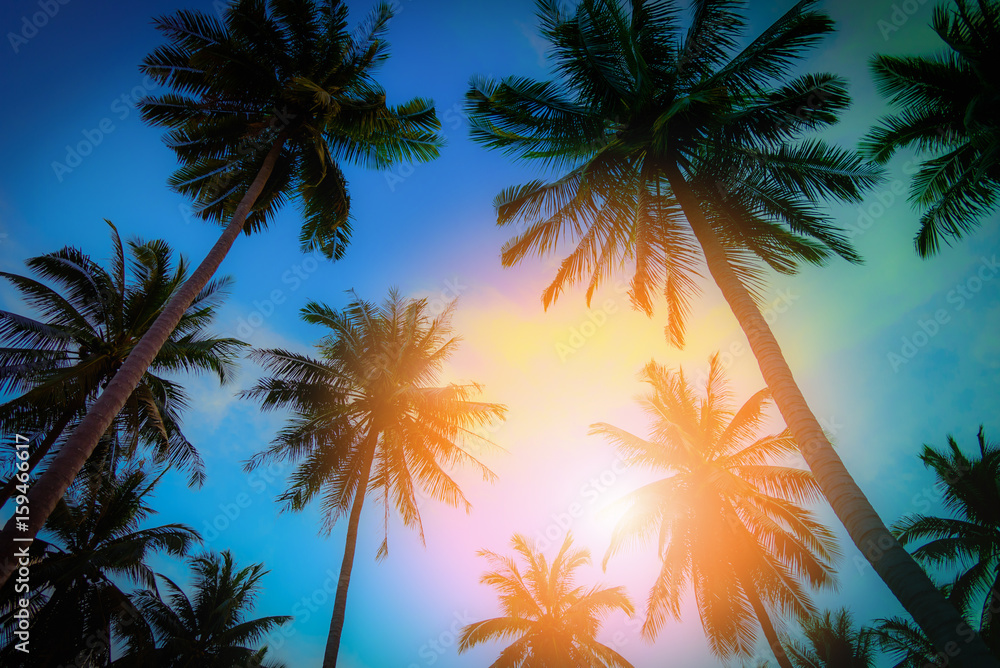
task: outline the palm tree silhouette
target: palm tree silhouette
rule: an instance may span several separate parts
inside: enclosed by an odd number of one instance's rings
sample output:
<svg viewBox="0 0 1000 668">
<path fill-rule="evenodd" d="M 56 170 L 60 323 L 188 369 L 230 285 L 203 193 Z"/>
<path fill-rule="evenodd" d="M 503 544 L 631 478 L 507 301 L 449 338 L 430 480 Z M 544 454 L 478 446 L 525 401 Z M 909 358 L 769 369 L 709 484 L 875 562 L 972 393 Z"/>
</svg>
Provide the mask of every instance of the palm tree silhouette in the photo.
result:
<svg viewBox="0 0 1000 668">
<path fill-rule="evenodd" d="M 190 564 L 194 573 L 193 596 L 189 596 L 179 585 L 160 574 L 168 594 L 165 600 L 155 589 L 140 590 L 134 596 L 135 605 L 149 625 L 145 628 L 135 624 L 132 629 L 148 631 L 147 637 L 135 632 L 129 638 L 129 650 L 112 665 L 124 668 L 152 665 L 168 668 L 230 668 L 234 666 L 253 668 L 283 668 L 283 664 L 270 661 L 266 658 L 267 646 L 254 649 L 273 629 L 293 619 L 289 616 L 249 617 L 261 588 L 261 580 L 267 573 L 259 562 L 238 570 L 233 556 L 228 550 L 220 553 L 210 553 L 191 559 Z"/>
<path fill-rule="evenodd" d="M 169 245 L 163 241 L 130 240 L 127 253 L 114 226 L 110 224 L 114 251 L 108 271 L 80 249 L 69 247 L 24 261 L 35 278 L 6 272 L 0 273 L 40 315 L 40 319 L 0 310 L 0 377 L 0 392 L 18 395 L 0 406 L 0 431 L 39 435 L 28 461 L 29 473 L 42 461 L 70 425 L 78 419 L 106 385 L 173 294 L 186 279 L 187 264 L 182 256 L 174 266 Z M 180 430 L 180 412 L 188 405 L 183 387 L 159 374 L 181 371 L 211 372 L 224 384 L 231 379 L 235 356 L 243 344 L 235 339 L 215 337 L 206 332 L 230 280 L 226 278 L 208 283 L 183 314 L 180 322 L 128 398 L 112 432 L 131 434 L 131 450 L 141 443 L 151 445 L 157 459 L 189 471 L 191 485 L 204 482 L 204 466 L 197 451 Z M 17 479 L 11 478 L 0 493 L 0 505 L 12 496 Z"/>
<path fill-rule="evenodd" d="M 155 587 L 154 574 L 146 561 L 155 553 L 182 555 L 200 538 L 195 530 L 183 524 L 142 527 L 154 512 L 147 501 L 163 472 L 155 477 L 135 464 L 114 473 L 104 468 L 77 482 L 69 498 L 61 500 L 47 523 L 43 535 L 30 545 L 31 651 L 32 666 L 108 665 L 114 631 L 137 633 L 144 625 L 143 616 L 128 596 L 124 583 Z M 1 655 L 6 665 L 14 665 L 23 654 L 14 649 L 14 600 L 25 596 L 16 592 L 13 579 L 3 589 L 2 619 L 4 632 L 0 634 Z"/>
<path fill-rule="evenodd" d="M 956 631 L 962 620 L 918 565 L 896 541 L 847 470 L 803 396 L 755 298 L 767 267 L 790 274 L 803 262 L 821 264 L 834 254 L 856 262 L 859 258 L 828 215 L 817 208 L 818 200 L 859 201 L 864 189 L 876 183 L 881 174 L 855 154 L 803 136 L 834 123 L 849 101 L 844 80 L 831 74 L 789 75 L 804 51 L 834 30 L 830 17 L 814 9 L 815 0 L 802 0 L 740 50 L 746 20 L 734 0 L 696 1 L 690 27 L 683 31 L 679 2 L 582 0 L 569 15 L 557 0 L 537 0 L 542 34 L 550 43 L 559 80 L 542 82 L 512 76 L 501 81 L 475 79 L 467 95 L 473 139 L 515 157 L 566 171 L 561 177 L 508 188 L 495 199 L 499 225 L 523 223 L 526 227 L 504 245 L 501 258 L 505 267 L 573 245 L 542 297 L 546 307 L 570 284 L 587 281 L 587 300 L 619 267 L 632 267 L 631 296 L 633 305 L 651 314 L 655 292 L 662 291 L 668 309 L 667 338 L 676 345 L 683 342 L 684 324 L 703 260 L 746 335 L 766 383 L 819 485 L 850 537 L 896 597 L 942 650 L 950 642 L 962 643 L 957 666 L 997 666 L 979 638 L 967 643 Z"/>
<path fill-rule="evenodd" d="M 871 627 L 866 629 L 866 633 L 878 649 L 889 656 L 894 663 L 892 668 L 944 668 L 946 664 L 926 634 L 910 620 L 899 617 L 884 619 L 876 619 Z"/>
<path fill-rule="evenodd" d="M 1000 86 L 996 71 L 996 50 L 1000 40 L 1000 4 L 993 0 L 955 0 L 935 6 L 931 25 L 947 48 L 932 56 L 898 56 L 876 55 L 870 65 L 879 91 L 901 110 L 880 120 L 860 144 L 877 163 L 886 163 L 899 149 L 912 148 L 930 156 L 922 162 L 911 183 L 909 199 L 924 208 L 915 242 L 916 251 L 925 258 L 937 252 L 942 244 L 970 233 L 996 207 L 1000 186 L 1000 123 L 996 109 Z"/>
<path fill-rule="evenodd" d="M 489 560 L 494 569 L 484 574 L 480 581 L 498 590 L 503 616 L 472 623 L 463 628 L 459 642 L 459 653 L 486 642 L 512 640 L 490 668 L 608 667 L 631 668 L 631 664 L 613 649 L 597 640 L 604 618 L 616 609 L 631 616 L 635 609 L 622 587 L 607 588 L 576 585 L 575 571 L 590 561 L 589 550 L 572 549 L 572 536 L 567 534 L 559 551 L 551 563 L 523 535 L 515 534 L 510 543 L 524 564 L 524 570 L 513 558 L 485 550 L 478 552 Z"/>
<path fill-rule="evenodd" d="M 943 517 L 916 514 L 905 517 L 892 527 L 903 545 L 921 544 L 913 550 L 913 556 L 928 566 L 958 572 L 945 589 L 950 600 L 978 626 L 985 642 L 994 650 L 1000 649 L 1000 626 L 995 619 L 1000 608 L 1000 447 L 986 439 L 984 430 L 981 426 L 977 435 L 978 455 L 970 457 L 964 454 L 953 437 L 947 437 L 947 449 L 939 450 L 929 445 L 924 445 L 920 458 L 935 474 L 937 485 L 943 492 L 943 506 L 951 515 Z"/>
<path fill-rule="evenodd" d="M 337 660 L 362 509 L 367 495 L 373 493 L 385 510 L 384 538 L 375 558 L 380 559 L 387 555 L 389 511 L 394 508 L 404 525 L 415 528 L 424 540 L 418 494 L 455 506 L 471 506 L 447 470 L 458 464 L 472 464 L 490 481 L 494 475 L 460 444 L 464 442 L 487 444 L 474 430 L 504 417 L 506 407 L 474 400 L 482 388 L 476 384 L 436 386 L 437 377 L 458 343 L 450 329 L 451 308 L 433 317 L 425 300 L 408 300 L 393 290 L 381 306 L 356 297 L 342 312 L 314 302 L 303 308 L 303 320 L 329 328 L 330 332 L 319 344 L 319 359 L 277 349 L 253 351 L 252 357 L 271 373 L 243 395 L 260 401 L 264 409 L 288 408 L 294 413 L 269 450 L 256 455 L 248 465 L 248 470 L 268 459 L 299 462 L 281 499 L 290 510 L 300 510 L 319 495 L 324 518 L 323 531 L 328 533 L 339 518 L 349 516 L 346 543 L 323 666 L 333 668 Z"/>
<path fill-rule="evenodd" d="M 875 641 L 864 629 L 855 629 L 850 612 L 844 608 L 835 612 L 826 611 L 820 616 L 812 617 L 801 623 L 805 642 L 790 642 L 787 651 L 794 668 L 872 668 L 875 660 Z"/>
<path fill-rule="evenodd" d="M 443 140 L 435 133 L 440 125 L 430 101 L 418 97 L 397 107 L 386 106 L 386 94 L 373 78 L 373 72 L 388 56 L 385 32 L 393 13 L 388 3 L 377 4 L 368 20 L 352 34 L 347 26 L 347 7 L 340 1 L 237 0 L 224 8 L 221 20 L 199 11 L 182 11 L 156 20 L 156 26 L 169 40 L 146 57 L 141 72 L 174 91 L 138 103 L 143 120 L 169 129 L 166 140 L 183 164 L 170 181 L 175 190 L 193 197 L 197 214 L 206 219 L 225 223 L 224 231 L 207 256 L 177 291 L 60 450 L 59 455 L 32 489 L 28 532 L 17 532 L 10 521 L 0 537 L 2 555 L 12 554 L 15 534 L 23 538 L 35 535 L 193 301 L 210 280 L 239 234 L 259 232 L 287 199 L 298 199 L 303 212 L 301 246 L 336 259 L 344 254 L 351 230 L 347 183 L 338 160 L 379 168 L 404 160 L 426 161 L 436 157 Z M 6 580 L 17 562 L 6 557 L 0 560 L 0 584 Z"/>
<path fill-rule="evenodd" d="M 652 389 L 640 402 L 652 422 L 649 441 L 606 423 L 594 424 L 590 432 L 608 437 L 628 464 L 671 472 L 669 476 L 646 485 L 627 496 L 628 509 L 615 529 L 604 564 L 625 545 L 657 535 L 661 570 L 649 594 L 643 636 L 654 640 L 669 615 L 680 620 L 682 595 L 691 586 L 711 651 L 723 659 L 752 653 L 759 627 L 782 668 L 791 668 L 768 609 L 804 618 L 816 613 L 803 582 L 817 588 L 834 584 L 829 561 L 837 552 L 832 534 L 799 504 L 819 496 L 819 490 L 809 471 L 782 465 L 782 461 L 798 453 L 796 445 L 788 430 L 776 435 L 760 436 L 770 393 L 765 389 L 756 393 L 736 412 L 717 354 L 712 357 L 703 398 L 680 371 L 673 372 L 651 361 L 643 370 L 642 378 Z"/>
</svg>

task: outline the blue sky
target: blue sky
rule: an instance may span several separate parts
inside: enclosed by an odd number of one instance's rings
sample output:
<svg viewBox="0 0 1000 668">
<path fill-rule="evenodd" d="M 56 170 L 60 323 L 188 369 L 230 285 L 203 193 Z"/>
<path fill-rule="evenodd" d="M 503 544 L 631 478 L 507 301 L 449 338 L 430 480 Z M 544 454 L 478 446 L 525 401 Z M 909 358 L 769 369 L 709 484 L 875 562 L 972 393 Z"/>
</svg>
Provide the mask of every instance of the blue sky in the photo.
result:
<svg viewBox="0 0 1000 668">
<path fill-rule="evenodd" d="M 334 264 L 299 253 L 297 211 L 287 207 L 266 234 L 240 238 L 220 270 L 237 279 L 215 328 L 259 346 L 307 350 L 321 333 L 298 321 L 298 310 L 311 298 L 342 306 L 351 288 L 367 299 L 381 299 L 391 286 L 438 303 L 459 297 L 455 325 L 464 342 L 447 375 L 484 383 L 488 399 L 510 405 L 510 419 L 491 436 L 505 451 L 482 455 L 499 479 L 490 487 L 467 471 L 459 477 L 474 507 L 472 514 L 426 505 L 427 547 L 403 527 L 391 526 L 389 558 L 375 564 L 380 526 L 376 512 L 363 521 L 342 651 L 351 668 L 484 666 L 498 650 L 490 647 L 458 656 L 451 629 L 494 613 L 492 593 L 476 583 L 486 563 L 474 555 L 479 548 L 504 550 L 513 531 L 539 536 L 562 522 L 571 503 L 585 504 L 587 516 L 572 521 L 572 533 L 601 561 L 609 529 L 600 510 L 642 480 L 640 472 L 619 473 L 609 446 L 585 434 L 590 423 L 603 420 L 644 434 L 645 425 L 631 398 L 642 390 L 635 375 L 649 359 L 698 371 L 716 349 L 729 353 L 728 371 L 742 397 L 763 385 L 755 364 L 715 287 L 707 284 L 694 310 L 688 346 L 679 352 L 662 341 L 662 317 L 631 313 L 621 292 L 610 285 L 588 312 L 580 290 L 571 291 L 545 314 L 539 298 L 559 258 L 551 257 L 504 271 L 497 256 L 507 233 L 495 227 L 491 199 L 503 188 L 538 174 L 470 143 L 460 109 L 470 74 L 548 76 L 530 2 L 466 3 L 449 0 L 400 0 L 389 31 L 393 55 L 379 75 L 392 103 L 418 95 L 434 98 L 449 143 L 436 162 L 380 173 L 347 166 L 356 228 L 347 257 Z M 911 248 L 917 217 L 898 190 L 908 183 L 912 155 L 902 155 L 887 167 L 887 180 L 861 204 L 834 209 L 867 262 L 859 267 L 842 262 L 771 281 L 772 326 L 814 411 L 824 421 L 850 471 L 888 523 L 937 501 L 931 478 L 915 457 L 922 443 L 942 444 L 949 432 L 971 448 L 980 422 L 997 435 L 1000 303 L 996 216 L 974 235 L 930 260 L 919 260 Z M 184 7 L 212 11 L 211 3 L 158 0 L 107 3 L 9 0 L 0 9 L 0 86 L 5 98 L 0 149 L 0 270 L 21 271 L 23 259 L 73 244 L 102 259 L 110 254 L 106 217 L 127 237 L 163 238 L 194 261 L 207 251 L 219 230 L 188 216 L 185 200 L 165 187 L 176 161 L 156 130 L 141 123 L 133 102 L 157 90 L 136 69 L 143 56 L 161 42 L 149 19 Z M 233 550 L 242 564 L 262 560 L 270 570 L 259 614 L 296 614 L 296 621 L 271 643 L 291 667 L 318 665 L 333 605 L 324 585 L 340 565 L 344 527 L 320 538 L 317 513 L 279 514 L 274 502 L 284 471 L 243 473 L 241 463 L 265 445 L 282 420 L 233 397 L 261 373 L 246 360 L 237 382 L 222 388 L 209 378 L 184 379 L 193 399 L 184 430 L 208 462 L 209 482 L 202 490 L 187 489 L 181 476 L 168 478 L 155 499 L 159 522 L 186 522 L 204 533 L 208 548 Z M 812 53 L 806 67 L 846 75 L 856 102 L 828 138 L 852 147 L 884 108 L 865 69 L 869 54 L 927 52 L 938 47 L 928 25 L 932 3 L 851 0 L 827 5 L 840 30 Z M 644 644 L 626 620 L 612 618 L 607 636 L 621 632 L 620 651 L 636 665 L 713 665 L 694 610 L 688 605 L 683 622 L 670 624 L 653 645 Z M 860 621 L 900 614 L 899 606 L 844 539 L 839 591 L 818 596 L 821 606 L 850 606 Z M 587 571 L 586 578 L 627 586 L 640 608 L 650 584 L 651 564 L 638 554 Z M 750 34 L 763 28 L 789 3 L 752 5 Z M 594 318 L 602 322 L 571 355 L 558 352 Z M 162 559 L 156 566 L 173 578 L 185 578 L 182 564 Z M 362 19 L 372 3 L 349 2 L 352 23 Z M 3 285 L 0 308 L 24 310 Z"/>
</svg>

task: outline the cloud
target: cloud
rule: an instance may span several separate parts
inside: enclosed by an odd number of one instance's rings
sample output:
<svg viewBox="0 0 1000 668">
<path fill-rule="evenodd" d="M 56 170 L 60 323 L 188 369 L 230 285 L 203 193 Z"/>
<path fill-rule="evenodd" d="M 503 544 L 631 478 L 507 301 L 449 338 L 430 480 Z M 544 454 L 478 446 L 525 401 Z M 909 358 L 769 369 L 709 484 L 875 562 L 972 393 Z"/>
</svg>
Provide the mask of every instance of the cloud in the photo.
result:
<svg viewBox="0 0 1000 668">
<path fill-rule="evenodd" d="M 544 68 L 547 64 L 547 56 L 549 47 L 549 43 L 539 35 L 535 26 L 519 21 L 515 21 L 532 48 L 537 53 L 539 66 Z"/>
</svg>

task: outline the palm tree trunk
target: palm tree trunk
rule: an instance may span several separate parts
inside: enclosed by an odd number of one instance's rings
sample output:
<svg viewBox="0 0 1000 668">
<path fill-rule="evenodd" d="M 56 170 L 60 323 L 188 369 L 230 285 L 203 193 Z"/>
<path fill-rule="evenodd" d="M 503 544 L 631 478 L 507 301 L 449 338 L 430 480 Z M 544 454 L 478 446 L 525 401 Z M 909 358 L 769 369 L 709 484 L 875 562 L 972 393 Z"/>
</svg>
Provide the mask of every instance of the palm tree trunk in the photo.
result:
<svg viewBox="0 0 1000 668">
<path fill-rule="evenodd" d="M 63 413 L 59 420 L 52 428 L 41 443 L 30 455 L 27 461 L 28 466 L 27 473 L 33 472 L 38 463 L 44 458 L 70 421 L 75 413 L 76 409 L 69 409 Z M 0 507 L 4 506 L 14 495 L 18 482 L 16 474 L 6 482 L 0 492 Z"/>
<path fill-rule="evenodd" d="M 238 205 L 229 223 L 212 248 L 188 280 L 177 290 L 144 336 L 139 341 L 101 394 L 91 406 L 84 418 L 71 434 L 47 470 L 33 486 L 29 495 L 28 517 L 16 515 L 10 519 L 0 535 L 0 586 L 4 585 L 18 564 L 14 549 L 33 540 L 96 446 L 98 442 L 140 381 L 142 377 L 193 301 L 209 281 L 242 231 L 246 218 L 274 168 L 286 139 L 284 134 L 280 134 L 266 156 L 258 173 Z"/>
<path fill-rule="evenodd" d="M 857 547 L 893 594 L 933 642 L 936 648 L 952 658 L 956 668 L 1000 668 L 1000 663 L 992 656 L 984 643 L 940 592 L 917 563 L 894 538 L 849 473 L 827 438 L 796 383 L 770 328 L 749 294 L 729 264 L 722 244 L 701 212 L 697 199 L 674 163 L 664 165 L 664 173 L 703 251 L 709 271 L 743 330 L 777 406 L 799 447 L 821 490 Z"/>
<path fill-rule="evenodd" d="M 768 645 L 775 657 L 778 664 L 781 668 L 794 668 L 791 663 L 783 647 L 767 612 L 757 592 L 749 578 L 741 577 L 741 584 L 745 594 L 760 624 Z"/>
<path fill-rule="evenodd" d="M 349 520 L 344 554 L 338 582 L 333 613 L 322 665 L 322 668 L 336 668 L 340 642 L 345 621 L 347 597 L 353 566 L 354 557 L 356 550 L 360 518 L 374 459 L 375 447 L 375 438 L 368 437 L 364 446 L 367 450 L 363 467 L 353 503 Z"/>
</svg>

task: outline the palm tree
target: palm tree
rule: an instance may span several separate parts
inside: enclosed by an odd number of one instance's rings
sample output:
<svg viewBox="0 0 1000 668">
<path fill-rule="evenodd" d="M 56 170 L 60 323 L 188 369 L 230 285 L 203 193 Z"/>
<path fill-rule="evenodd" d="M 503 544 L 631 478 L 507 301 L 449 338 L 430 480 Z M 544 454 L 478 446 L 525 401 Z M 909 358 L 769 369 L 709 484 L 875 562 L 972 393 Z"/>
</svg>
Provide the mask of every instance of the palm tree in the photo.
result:
<svg viewBox="0 0 1000 668">
<path fill-rule="evenodd" d="M 443 366 L 457 345 L 450 328 L 451 308 L 432 318 L 425 300 L 406 300 L 393 290 L 381 306 L 356 298 L 342 312 L 314 302 L 302 309 L 305 322 L 326 326 L 331 332 L 319 342 L 319 359 L 277 349 L 253 351 L 252 357 L 273 375 L 262 379 L 243 396 L 260 400 L 264 409 L 289 408 L 294 414 L 268 450 L 256 455 L 248 465 L 250 469 L 268 459 L 299 462 L 281 499 L 289 510 L 300 510 L 319 495 L 324 519 L 322 530 L 327 534 L 338 519 L 349 515 L 346 543 L 323 666 L 333 668 L 337 660 L 362 508 L 370 492 L 384 508 L 385 535 L 376 557 L 380 561 L 388 552 L 388 515 L 393 507 L 404 524 L 423 533 L 417 493 L 421 487 L 425 497 L 470 509 L 469 503 L 446 469 L 459 464 L 472 464 L 490 481 L 494 474 L 460 446 L 463 441 L 488 443 L 473 431 L 504 417 L 505 406 L 473 400 L 482 389 L 477 384 L 434 386 Z"/>
<path fill-rule="evenodd" d="M 151 628 L 155 648 L 147 654 L 135 650 L 145 644 L 143 639 L 130 638 L 130 649 L 113 665 L 127 667 L 149 665 L 165 668 L 229 668 L 236 666 L 278 668 L 283 665 L 266 660 L 267 646 L 256 647 L 273 629 L 293 619 L 289 616 L 249 617 L 261 588 L 261 580 L 267 572 L 259 562 L 238 570 L 232 554 L 228 551 L 197 556 L 189 561 L 194 572 L 193 596 L 189 596 L 179 585 L 163 575 L 159 575 L 169 593 L 165 601 L 155 589 L 140 590 L 134 596 L 135 605 Z"/>
<path fill-rule="evenodd" d="M 154 81 L 175 91 L 138 103 L 144 120 L 171 129 L 165 139 L 183 164 L 170 181 L 175 190 L 193 197 L 200 217 L 225 224 L 222 235 L 188 281 L 179 288 L 64 445 L 46 473 L 32 488 L 29 531 L 19 533 L 9 521 L 0 539 L 0 554 L 12 554 L 15 534 L 23 538 L 35 535 L 189 307 L 208 283 L 239 234 L 259 232 L 285 200 L 297 198 L 303 208 L 302 247 L 336 259 L 343 255 L 350 235 L 349 194 L 338 160 L 380 168 L 405 160 L 427 161 L 436 157 L 443 140 L 435 133 L 440 125 L 430 101 L 416 98 L 395 108 L 385 105 L 386 94 L 373 78 L 373 70 L 389 56 L 384 36 L 393 12 L 387 2 L 377 5 L 368 20 L 352 34 L 347 28 L 347 7 L 339 0 L 239 0 L 225 6 L 222 21 L 201 12 L 181 11 L 155 21 L 169 41 L 145 58 L 141 70 Z M 17 561 L 0 559 L 0 585 L 8 578 Z"/>
<path fill-rule="evenodd" d="M 845 608 L 834 613 L 826 610 L 822 616 L 813 617 L 805 621 L 802 626 L 805 643 L 793 642 L 788 645 L 787 652 L 795 668 L 872 668 L 875 660 L 874 639 L 863 629 L 855 629 L 851 615 Z"/>
<path fill-rule="evenodd" d="M 77 421 L 117 371 L 174 292 L 186 280 L 187 264 L 182 256 L 174 266 L 170 247 L 163 241 L 129 240 L 127 254 L 115 227 L 109 222 L 114 251 L 108 271 L 80 249 L 72 247 L 25 260 L 34 277 L 0 272 L 41 317 L 36 318 L 0 310 L 0 393 L 18 394 L 0 406 L 0 430 L 8 433 L 37 434 L 37 444 L 28 460 L 29 474 L 49 453 L 68 427 Z M 157 458 L 189 471 L 191 484 L 202 484 L 205 470 L 197 451 L 180 430 L 179 413 L 188 405 L 182 386 L 158 374 L 182 371 L 213 372 L 223 384 L 231 379 L 235 356 L 242 343 L 234 339 L 213 337 L 206 330 L 229 283 L 228 277 L 206 285 L 182 316 L 180 322 L 128 398 L 111 431 L 130 433 L 130 451 L 141 443 L 151 445 Z M 11 478 L 0 493 L 0 506 L 11 497 L 17 479 Z"/>
<path fill-rule="evenodd" d="M 918 565 L 895 540 L 846 469 L 805 400 L 754 297 L 764 275 L 762 263 L 779 272 L 793 273 L 802 262 L 821 264 L 832 255 L 859 260 L 847 240 L 815 202 L 823 198 L 858 202 L 864 189 L 878 181 L 879 172 L 856 155 L 815 140 L 800 140 L 806 132 L 832 125 L 849 102 L 844 81 L 831 74 L 808 74 L 786 79 L 802 52 L 834 29 L 829 16 L 813 9 L 816 0 L 801 0 L 742 50 L 737 50 L 745 22 L 737 0 L 697 0 L 689 29 L 681 34 L 678 1 L 582 0 L 569 15 L 558 0 L 537 0 L 543 35 L 551 44 L 560 80 L 543 82 L 513 76 L 501 81 L 475 79 L 467 95 L 473 138 L 487 146 L 565 172 L 561 177 L 506 189 L 496 200 L 499 225 L 523 223 L 526 227 L 504 245 L 500 259 L 507 266 L 575 244 L 542 297 L 546 307 L 570 284 L 586 279 L 588 300 L 618 267 L 633 267 L 630 295 L 634 305 L 651 314 L 655 292 L 662 290 L 667 306 L 667 339 L 679 345 L 703 260 L 748 339 L 764 379 L 820 487 L 852 539 L 896 597 L 940 647 L 963 639 L 954 631 L 962 621 Z M 957 659 L 958 666 L 997 666 L 976 638 Z"/>
<path fill-rule="evenodd" d="M 673 372 L 653 362 L 646 365 L 641 377 L 652 389 L 640 402 L 652 421 L 650 441 L 603 422 L 592 426 L 591 433 L 603 435 L 615 444 L 625 462 L 672 474 L 646 485 L 625 497 L 628 508 L 614 531 L 605 562 L 627 544 L 657 535 L 661 570 L 649 593 L 643 636 L 652 641 L 669 616 L 680 620 L 682 596 L 691 586 L 711 651 L 721 658 L 751 655 L 760 627 L 781 668 L 792 668 L 772 620 L 773 611 L 802 618 L 816 613 L 803 582 L 817 588 L 834 584 L 829 561 L 837 552 L 833 535 L 799 504 L 819 496 L 817 485 L 809 471 L 782 465 L 782 461 L 797 454 L 796 444 L 787 430 L 777 435 L 760 436 L 770 392 L 761 389 L 736 412 L 717 354 L 712 358 L 703 398 L 680 371 Z"/>
<path fill-rule="evenodd" d="M 44 538 L 37 538 L 30 546 L 31 658 L 36 666 L 89 665 L 108 665 L 113 633 L 138 633 L 145 623 L 123 588 L 124 583 L 155 587 L 154 576 L 146 561 L 155 553 L 182 555 L 200 538 L 195 530 L 181 523 L 140 528 L 154 512 L 147 503 L 149 495 L 159 481 L 162 473 L 152 480 L 148 472 L 135 465 L 117 472 L 96 471 L 85 485 L 76 485 L 69 496 L 60 502 L 45 526 Z M 20 654 L 14 647 L 12 615 L 15 611 L 14 600 L 26 596 L 16 592 L 13 579 L 3 589 L 2 617 L 4 621 L 0 653 L 5 665 L 13 665 Z"/>
<path fill-rule="evenodd" d="M 899 149 L 910 147 L 928 155 L 911 182 L 910 200 L 924 208 L 914 246 L 921 257 L 935 254 L 942 244 L 970 233 L 996 206 L 1000 188 L 1000 121 L 996 112 L 1000 83 L 995 65 L 997 46 L 1000 42 L 1000 4 L 993 0 L 955 0 L 935 6 L 931 25 L 947 48 L 931 56 L 874 56 L 870 66 L 880 92 L 902 110 L 881 119 L 862 142 L 862 149 L 878 163 L 886 163 Z"/>
<path fill-rule="evenodd" d="M 589 550 L 572 549 L 572 536 L 567 534 L 559 551 L 551 563 L 523 535 L 515 534 L 510 543 L 525 565 L 523 572 L 514 558 L 484 550 L 478 553 L 489 560 L 494 569 L 484 574 L 479 581 L 498 590 L 503 616 L 472 623 L 463 628 L 459 642 L 459 653 L 486 642 L 513 639 L 490 668 L 546 668 L 558 666 L 574 666 L 584 668 L 631 668 L 631 664 L 612 648 L 596 640 L 604 618 L 613 611 L 620 610 L 630 617 L 635 610 L 622 586 L 611 588 L 576 586 L 575 570 L 590 562 Z"/>
<path fill-rule="evenodd" d="M 900 542 L 905 545 L 921 543 L 913 552 L 914 557 L 929 567 L 955 569 L 958 573 L 945 589 L 950 600 L 972 620 L 980 622 L 980 632 L 988 645 L 995 650 L 1000 649 L 1000 625 L 994 620 L 1000 609 L 1000 446 L 987 440 L 981 426 L 977 436 L 979 456 L 968 457 L 960 448 L 952 435 L 947 438 L 948 450 L 939 450 L 925 444 L 920 457 L 925 466 L 933 470 L 938 486 L 943 492 L 943 503 L 950 516 L 943 517 L 914 514 L 900 520 L 893 527 Z"/>
<path fill-rule="evenodd" d="M 871 642 L 894 661 L 893 668 L 945 668 L 948 658 L 941 656 L 925 633 L 911 621 L 897 617 L 885 619 L 876 619 L 872 627 L 865 628 L 865 634 L 871 638 Z"/>
</svg>

